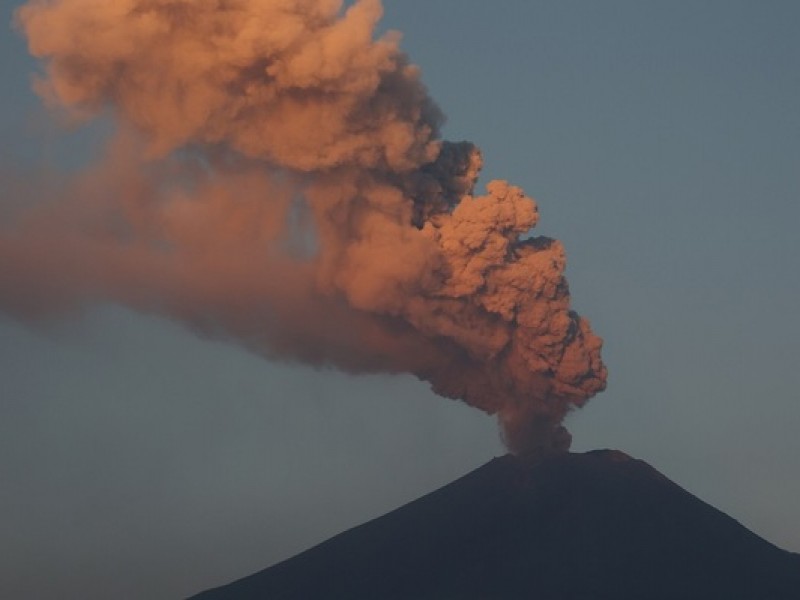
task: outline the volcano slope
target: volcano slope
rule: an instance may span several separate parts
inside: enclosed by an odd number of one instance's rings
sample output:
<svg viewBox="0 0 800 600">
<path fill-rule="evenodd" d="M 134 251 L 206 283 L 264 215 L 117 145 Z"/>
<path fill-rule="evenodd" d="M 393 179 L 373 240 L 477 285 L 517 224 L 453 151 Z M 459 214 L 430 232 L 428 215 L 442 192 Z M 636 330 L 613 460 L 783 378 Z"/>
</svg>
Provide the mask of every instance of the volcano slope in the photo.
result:
<svg viewBox="0 0 800 600">
<path fill-rule="evenodd" d="M 800 596 L 800 555 L 781 550 L 744 528 L 738 522 L 680 488 L 647 464 L 617 451 L 554 455 L 533 463 L 508 455 L 497 458 L 447 486 L 372 521 L 352 529 L 294 557 L 245 578 L 194 596 L 192 600 L 297 599 L 396 599 L 677 600 L 797 600 Z"/>
</svg>

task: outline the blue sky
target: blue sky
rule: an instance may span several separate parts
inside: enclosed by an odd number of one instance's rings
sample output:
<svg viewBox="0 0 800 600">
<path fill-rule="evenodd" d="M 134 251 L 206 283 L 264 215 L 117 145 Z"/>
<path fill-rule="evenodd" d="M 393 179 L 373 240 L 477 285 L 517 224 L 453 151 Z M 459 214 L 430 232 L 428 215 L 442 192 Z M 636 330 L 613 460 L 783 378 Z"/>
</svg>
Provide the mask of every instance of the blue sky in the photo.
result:
<svg viewBox="0 0 800 600">
<path fill-rule="evenodd" d="M 538 200 L 541 216 L 538 232 L 564 241 L 574 305 L 603 338 L 609 388 L 568 420 L 576 451 L 610 446 L 646 460 L 681 485 L 781 547 L 800 552 L 800 371 L 797 367 L 800 293 L 800 207 L 800 39 L 795 32 L 800 6 L 793 2 L 578 0 L 504 3 L 386 0 L 383 27 L 403 31 L 403 44 L 447 118 L 446 138 L 471 140 L 483 148 L 484 179 L 507 178 Z M 0 314 L 0 514 L 0 536 L 0 596 L 25 597 L 176 597 L 244 575 L 442 485 L 503 451 L 493 419 L 460 404 L 437 398 L 410 377 L 352 377 L 293 365 L 270 364 L 232 345 L 198 339 L 175 323 L 107 306 L 76 320 L 33 330 Z M 0 176 L 9 183 L 46 165 L 73 169 L 98 149 L 103 129 L 63 133 L 47 119 L 28 83 L 33 64 L 20 38 L 9 30 L 0 36 L 0 66 L 5 84 L 0 91 Z M 18 186 L 4 185 L 0 202 L 36 201 L 8 191 Z M 1 0 L 5 23 L 17 3 Z"/>
</svg>

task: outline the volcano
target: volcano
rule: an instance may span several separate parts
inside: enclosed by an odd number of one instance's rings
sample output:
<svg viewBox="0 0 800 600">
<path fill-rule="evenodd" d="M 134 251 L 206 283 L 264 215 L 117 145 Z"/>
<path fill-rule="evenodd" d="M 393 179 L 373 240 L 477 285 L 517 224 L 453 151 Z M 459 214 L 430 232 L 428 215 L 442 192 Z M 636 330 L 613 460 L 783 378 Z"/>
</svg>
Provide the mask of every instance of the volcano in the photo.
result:
<svg viewBox="0 0 800 600">
<path fill-rule="evenodd" d="M 775 547 L 723 513 L 694 497 L 644 462 L 617 451 L 604 450 L 578 454 L 562 454 L 531 462 L 509 455 L 497 458 L 450 484 L 381 517 L 343 533 L 292 558 L 237 581 L 196 595 L 192 600 L 299 599 L 393 599 L 678 600 L 797 600 L 800 596 L 800 556 Z"/>
</svg>

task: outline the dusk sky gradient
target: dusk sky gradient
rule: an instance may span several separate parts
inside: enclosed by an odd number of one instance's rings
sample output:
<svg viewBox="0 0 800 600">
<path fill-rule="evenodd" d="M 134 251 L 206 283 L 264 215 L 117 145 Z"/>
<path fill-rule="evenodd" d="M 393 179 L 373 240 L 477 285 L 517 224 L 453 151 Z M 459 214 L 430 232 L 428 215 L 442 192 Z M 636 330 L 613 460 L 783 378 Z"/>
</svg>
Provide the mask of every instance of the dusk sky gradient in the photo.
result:
<svg viewBox="0 0 800 600">
<path fill-rule="evenodd" d="M 605 341 L 603 356 L 609 370 L 609 388 L 567 419 L 575 451 L 615 447 L 648 462 L 680 485 L 781 547 L 800 552 L 800 370 L 797 366 L 800 335 L 800 206 L 800 5 L 792 1 L 503 1 L 385 0 L 382 28 L 402 31 L 402 47 L 422 70 L 424 83 L 447 116 L 445 139 L 474 141 L 482 150 L 485 162 L 480 187 L 491 179 L 507 179 L 538 200 L 540 215 L 537 233 L 560 239 L 566 246 L 572 303 Z M 199 338 L 176 322 L 105 305 L 76 318 L 34 326 L 0 315 L 0 598 L 177 598 L 249 574 L 434 489 L 504 452 L 495 419 L 459 402 L 439 398 L 411 376 L 354 376 L 296 365 L 271 363 L 232 344 Z M 38 67 L 10 25 L 0 37 L 0 227 L 5 207 L 34 201 L 28 182 L 79 168 L 100 153 L 108 128 L 101 125 L 65 132 L 30 89 L 30 74 Z M 0 19 L 9 24 L 18 2 L 0 0 Z"/>
</svg>

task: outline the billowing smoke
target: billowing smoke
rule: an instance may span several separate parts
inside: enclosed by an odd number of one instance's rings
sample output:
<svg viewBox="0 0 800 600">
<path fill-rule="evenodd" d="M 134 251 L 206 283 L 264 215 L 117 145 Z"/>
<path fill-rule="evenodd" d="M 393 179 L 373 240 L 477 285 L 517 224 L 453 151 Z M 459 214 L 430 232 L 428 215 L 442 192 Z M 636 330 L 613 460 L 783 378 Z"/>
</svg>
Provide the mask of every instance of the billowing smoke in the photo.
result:
<svg viewBox="0 0 800 600">
<path fill-rule="evenodd" d="M 352 372 L 409 372 L 430 383 L 435 392 L 498 415 L 509 447 L 518 454 L 566 449 L 570 438 L 560 423 L 568 411 L 604 388 L 606 372 L 600 358 L 601 341 L 570 307 L 560 242 L 527 234 L 538 221 L 537 206 L 522 190 L 503 181 L 490 182 L 486 195 L 472 195 L 482 161 L 478 150 L 469 143 L 441 141 L 442 114 L 426 93 L 417 69 L 399 49 L 396 33 L 376 38 L 374 30 L 382 9 L 378 0 L 358 0 L 345 9 L 341 0 L 32 0 L 17 12 L 17 23 L 46 69 L 35 85 L 46 102 L 72 119 L 113 118 L 117 130 L 102 161 L 89 167 L 47 202 L 12 212 L 0 232 L 0 308 L 25 319 L 73 311 L 95 302 L 116 302 L 179 319 L 204 335 L 233 339 L 270 358 L 333 366 Z"/>
</svg>

